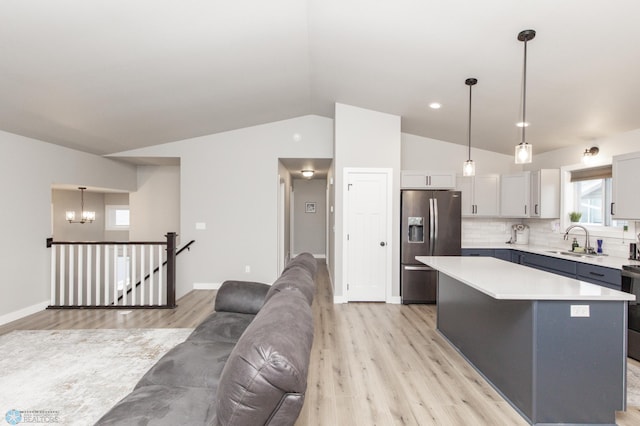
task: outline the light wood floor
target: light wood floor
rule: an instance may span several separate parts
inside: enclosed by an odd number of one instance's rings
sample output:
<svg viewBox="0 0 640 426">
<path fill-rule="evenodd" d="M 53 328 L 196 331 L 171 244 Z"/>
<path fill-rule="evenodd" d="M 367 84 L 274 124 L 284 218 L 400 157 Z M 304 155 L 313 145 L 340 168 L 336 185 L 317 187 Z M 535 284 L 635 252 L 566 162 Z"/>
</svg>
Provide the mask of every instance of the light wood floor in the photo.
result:
<svg viewBox="0 0 640 426">
<path fill-rule="evenodd" d="M 326 267 L 320 264 L 317 282 L 317 293 L 313 306 L 315 321 L 315 333 L 309 373 L 306 401 L 296 426 L 335 425 L 522 425 L 527 424 L 435 330 L 435 305 L 397 305 L 366 303 L 334 305 Z M 178 301 L 178 308 L 174 310 L 134 310 L 125 315 L 119 311 L 101 310 L 57 310 L 45 311 L 0 327 L 0 335 L 15 330 L 32 329 L 123 328 L 170 328 L 193 327 L 212 311 L 215 292 L 199 290 L 190 293 Z M 640 407 L 629 407 L 627 411 L 616 415 L 617 425 L 626 426 L 640 425 Z"/>
</svg>

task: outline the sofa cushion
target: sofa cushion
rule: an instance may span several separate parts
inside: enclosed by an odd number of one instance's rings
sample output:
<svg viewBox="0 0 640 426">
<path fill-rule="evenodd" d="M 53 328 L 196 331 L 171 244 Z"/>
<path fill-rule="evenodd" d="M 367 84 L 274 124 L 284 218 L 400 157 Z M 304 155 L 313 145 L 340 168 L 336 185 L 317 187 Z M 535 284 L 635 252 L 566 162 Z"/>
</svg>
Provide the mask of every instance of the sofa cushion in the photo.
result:
<svg viewBox="0 0 640 426">
<path fill-rule="evenodd" d="M 301 267 L 308 271 L 311 275 L 311 278 L 314 279 L 317 271 L 317 262 L 312 254 L 305 252 L 298 255 L 289 262 L 285 267 L 282 273 L 283 275 L 289 269 L 295 267 Z"/>
<path fill-rule="evenodd" d="M 174 347 L 161 358 L 142 378 L 135 388 L 152 385 L 159 385 L 185 387 L 202 387 L 215 388 L 218 384 L 224 366 L 235 345 L 234 343 L 218 342 L 186 341 Z"/>
<path fill-rule="evenodd" d="M 209 388 L 190 388 L 175 386 L 158 386 L 154 385 L 137 388 L 118 403 L 95 424 L 101 426 L 111 425 L 118 426 L 138 426 L 142 425 L 155 426 L 192 425 L 207 425 L 215 423 L 215 406 L 212 402 L 215 397 L 216 390 Z"/>
<path fill-rule="evenodd" d="M 298 416 L 304 400 L 310 352 L 313 338 L 313 321 L 311 309 L 305 298 L 299 291 L 293 289 L 273 295 L 243 334 L 231 354 L 223 370 L 216 397 L 217 425 L 263 425 L 268 423 L 270 419 L 289 420 L 284 424 L 293 424 Z"/>
<path fill-rule="evenodd" d="M 214 312 L 199 324 L 189 336 L 186 340 L 191 341 L 223 342 L 236 343 L 244 331 L 255 317 L 253 314 L 246 314 L 231 312 Z"/>
<path fill-rule="evenodd" d="M 315 284 L 309 272 L 301 267 L 294 267 L 289 269 L 278 278 L 269 289 L 265 298 L 265 304 L 277 293 L 289 289 L 298 289 L 304 296 L 310 306 L 313 302 L 315 290 Z"/>
<path fill-rule="evenodd" d="M 214 308 L 216 312 L 233 312 L 249 314 L 257 314 L 264 302 L 264 299 L 270 286 L 262 283 L 242 281 L 225 281 L 217 292 Z"/>
</svg>

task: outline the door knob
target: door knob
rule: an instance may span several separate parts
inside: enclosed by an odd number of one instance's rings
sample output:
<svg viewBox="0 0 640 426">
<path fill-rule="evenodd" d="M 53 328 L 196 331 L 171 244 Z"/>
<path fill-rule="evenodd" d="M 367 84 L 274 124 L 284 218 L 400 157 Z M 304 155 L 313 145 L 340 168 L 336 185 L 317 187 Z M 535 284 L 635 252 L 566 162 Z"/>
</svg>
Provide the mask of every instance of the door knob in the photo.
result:
<svg viewBox="0 0 640 426">
<path fill-rule="evenodd" d="M 380 241 L 380 246 L 384 247 L 386 244 L 383 240 L 381 243 Z"/>
</svg>

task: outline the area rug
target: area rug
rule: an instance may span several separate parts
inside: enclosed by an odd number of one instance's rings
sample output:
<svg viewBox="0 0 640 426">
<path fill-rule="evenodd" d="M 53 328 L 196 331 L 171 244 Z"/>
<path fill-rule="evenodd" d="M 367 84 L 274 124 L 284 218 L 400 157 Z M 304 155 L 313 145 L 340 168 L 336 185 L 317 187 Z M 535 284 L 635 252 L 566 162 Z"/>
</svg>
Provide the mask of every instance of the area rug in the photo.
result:
<svg viewBox="0 0 640 426">
<path fill-rule="evenodd" d="M 88 425 L 93 424 L 112 406 L 130 392 L 141 377 L 156 361 L 170 349 L 187 338 L 193 329 L 101 329 L 93 330 L 15 331 L 0 337 L 0 424 L 43 424 Z"/>
</svg>

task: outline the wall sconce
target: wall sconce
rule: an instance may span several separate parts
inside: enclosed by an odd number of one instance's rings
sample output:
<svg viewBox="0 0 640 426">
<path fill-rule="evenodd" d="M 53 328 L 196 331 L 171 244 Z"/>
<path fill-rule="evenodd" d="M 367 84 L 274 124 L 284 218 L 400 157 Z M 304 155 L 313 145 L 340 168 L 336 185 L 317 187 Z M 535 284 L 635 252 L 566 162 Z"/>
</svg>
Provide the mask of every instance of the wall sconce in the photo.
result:
<svg viewBox="0 0 640 426">
<path fill-rule="evenodd" d="M 586 148 L 583 154 L 582 160 L 583 164 L 587 165 L 592 163 L 593 158 L 598 155 L 599 151 L 599 147 L 596 147 Z"/>
<path fill-rule="evenodd" d="M 314 170 L 302 170 L 301 172 L 303 177 L 307 178 L 311 178 L 314 174 Z"/>
<path fill-rule="evenodd" d="M 76 216 L 76 211 L 66 211 L 66 216 L 65 214 L 66 220 L 70 223 L 79 223 L 83 224 L 89 222 L 87 223 L 92 223 L 95 219 L 95 211 L 84 211 L 84 190 L 86 190 L 86 187 L 77 187 L 81 192 L 81 199 L 80 220 L 75 220 Z"/>
</svg>

